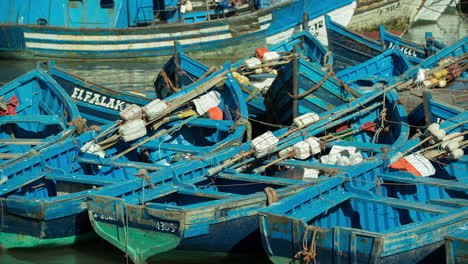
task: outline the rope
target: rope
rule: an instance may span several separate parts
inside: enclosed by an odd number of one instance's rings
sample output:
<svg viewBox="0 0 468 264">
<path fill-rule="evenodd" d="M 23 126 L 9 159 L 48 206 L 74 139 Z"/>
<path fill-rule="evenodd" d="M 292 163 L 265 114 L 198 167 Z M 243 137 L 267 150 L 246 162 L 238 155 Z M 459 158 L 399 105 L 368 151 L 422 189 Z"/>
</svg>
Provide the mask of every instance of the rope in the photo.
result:
<svg viewBox="0 0 468 264">
<path fill-rule="evenodd" d="M 74 126 L 76 129 L 77 134 L 80 135 L 85 132 L 90 130 L 87 126 L 86 122 L 88 121 L 80 116 L 69 122 L 68 123 L 67 125 L 70 126 Z"/>
<path fill-rule="evenodd" d="M 310 263 L 312 260 L 314 264 L 316 264 L 317 263 L 316 258 L 317 254 L 316 249 L 316 244 L 317 232 L 322 228 L 318 226 L 307 226 L 305 230 L 304 231 L 302 241 L 302 247 L 303 249 L 297 253 L 294 257 L 294 258 L 298 259 L 302 256 L 303 261 L 307 262 L 305 263 Z M 311 232 L 311 242 L 309 247 L 308 245 L 308 234 L 310 230 Z"/>
<path fill-rule="evenodd" d="M 318 89 L 328 80 L 328 78 L 335 74 L 334 73 L 335 72 L 329 72 L 323 77 L 321 81 L 308 90 L 300 94 L 296 95 L 292 94 L 288 91 L 287 93 L 292 99 L 297 100 L 301 99 L 306 96 Z"/>
<path fill-rule="evenodd" d="M 270 187 L 267 187 L 264 189 L 264 193 L 265 191 L 267 197 L 267 201 L 266 205 L 268 206 L 273 204 L 277 202 L 278 200 L 278 195 L 274 189 Z"/>
</svg>

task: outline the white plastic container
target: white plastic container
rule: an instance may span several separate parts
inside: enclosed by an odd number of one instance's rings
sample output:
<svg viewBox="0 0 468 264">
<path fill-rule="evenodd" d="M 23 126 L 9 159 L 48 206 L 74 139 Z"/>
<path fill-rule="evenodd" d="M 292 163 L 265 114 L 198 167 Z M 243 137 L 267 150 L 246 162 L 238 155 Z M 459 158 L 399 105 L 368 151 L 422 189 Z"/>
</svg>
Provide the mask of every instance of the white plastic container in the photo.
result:
<svg viewBox="0 0 468 264">
<path fill-rule="evenodd" d="M 160 99 L 156 99 L 154 100 L 143 107 L 143 111 L 150 121 L 158 118 L 164 115 L 165 114 L 167 109 L 168 109 L 168 104 L 167 106 L 166 102 L 162 101 Z"/>
<path fill-rule="evenodd" d="M 311 155 L 315 155 L 319 153 L 321 153 L 321 149 L 320 140 L 318 138 L 314 137 L 311 137 L 305 140 L 305 142 L 309 145 L 310 149 L 310 153 Z"/>
<path fill-rule="evenodd" d="M 210 92 L 201 96 L 196 99 L 192 100 L 196 108 L 197 114 L 201 115 L 205 113 L 210 109 L 217 106 L 221 103 L 221 96 L 219 92 L 215 91 L 210 91 Z"/>
<path fill-rule="evenodd" d="M 316 169 L 308 168 L 304 168 L 304 171 L 303 180 L 310 180 L 317 179 L 319 176 L 320 171 Z"/>
<path fill-rule="evenodd" d="M 294 158 L 302 160 L 306 159 L 310 157 L 310 148 L 309 144 L 303 141 L 301 141 L 293 145 L 293 150 L 295 153 L 295 154 Z"/>
<path fill-rule="evenodd" d="M 91 141 L 85 143 L 80 149 L 81 152 L 88 153 L 99 156 L 99 157 L 103 158 L 105 157 L 105 153 L 100 146 Z"/>
<path fill-rule="evenodd" d="M 247 67 L 248 68 L 252 68 L 256 66 L 261 65 L 262 63 L 258 58 L 254 57 L 250 58 L 246 60 L 244 61 L 246 62 L 244 62 Z"/>
<path fill-rule="evenodd" d="M 259 136 L 252 140 L 252 144 L 251 146 L 254 151 L 254 154 L 257 158 L 266 155 L 266 154 L 275 150 L 279 141 L 278 138 L 275 137 L 271 131 L 268 131 L 263 134 Z"/>
<path fill-rule="evenodd" d="M 271 51 L 269 52 L 264 53 L 263 58 L 264 61 L 271 61 L 276 60 L 280 58 L 280 56 L 277 52 Z"/>
<path fill-rule="evenodd" d="M 287 156 L 293 149 L 293 147 L 288 147 L 284 149 L 283 148 L 280 152 L 279 150 L 278 156 L 281 158 Z"/>
<path fill-rule="evenodd" d="M 272 84 L 275 79 L 276 78 L 268 78 L 260 82 L 251 82 L 252 86 L 253 86 L 258 89 L 263 93 L 261 94 L 265 94 L 268 90 Z"/>
<path fill-rule="evenodd" d="M 144 120 L 140 119 L 136 119 L 136 120 L 129 121 L 127 122 L 119 128 L 119 132 L 122 138 L 125 142 L 133 141 L 134 140 L 142 137 L 146 135 L 147 132 L 146 127 L 146 123 Z"/>
<path fill-rule="evenodd" d="M 309 113 L 305 114 L 295 118 L 292 125 L 294 127 L 301 129 L 315 123 L 319 120 L 319 116 L 315 113 Z"/>
<path fill-rule="evenodd" d="M 126 106 L 125 109 L 120 112 L 120 118 L 125 121 L 136 119 L 141 117 L 142 113 L 142 108 L 139 106 L 135 104 L 130 104 Z"/>
</svg>

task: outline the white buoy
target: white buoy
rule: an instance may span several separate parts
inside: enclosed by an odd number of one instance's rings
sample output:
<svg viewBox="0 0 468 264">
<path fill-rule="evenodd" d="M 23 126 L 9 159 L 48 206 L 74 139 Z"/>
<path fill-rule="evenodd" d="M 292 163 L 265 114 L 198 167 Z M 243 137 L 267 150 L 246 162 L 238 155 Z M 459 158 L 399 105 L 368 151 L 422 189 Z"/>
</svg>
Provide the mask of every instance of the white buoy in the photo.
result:
<svg viewBox="0 0 468 264">
<path fill-rule="evenodd" d="M 297 128 L 301 129 L 315 123 L 319 120 L 319 116 L 317 114 L 313 113 L 309 113 L 305 114 L 295 118 L 293 121 L 292 126 Z"/>
<path fill-rule="evenodd" d="M 451 152 L 451 157 L 456 160 L 457 160 L 463 157 L 464 155 L 464 151 L 461 149 L 457 149 Z"/>
<path fill-rule="evenodd" d="M 310 149 L 309 144 L 303 141 L 301 141 L 293 145 L 293 150 L 295 153 L 294 158 L 302 160 L 306 159 L 310 157 Z"/>
<path fill-rule="evenodd" d="M 263 134 L 259 136 L 252 140 L 252 144 L 251 146 L 254 151 L 254 155 L 258 158 L 263 156 L 275 150 L 279 141 L 279 139 L 275 137 L 271 131 L 268 131 Z"/>
</svg>

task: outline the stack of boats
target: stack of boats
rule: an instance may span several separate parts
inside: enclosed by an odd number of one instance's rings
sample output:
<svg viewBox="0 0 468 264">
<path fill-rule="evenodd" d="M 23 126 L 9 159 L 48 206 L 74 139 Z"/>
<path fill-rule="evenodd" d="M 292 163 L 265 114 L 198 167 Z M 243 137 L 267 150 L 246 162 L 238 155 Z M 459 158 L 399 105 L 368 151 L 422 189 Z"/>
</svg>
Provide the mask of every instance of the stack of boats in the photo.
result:
<svg viewBox="0 0 468 264">
<path fill-rule="evenodd" d="M 154 255 L 174 249 L 227 252 L 263 250 L 274 263 L 409 262 L 413 263 L 424 260 L 445 248 L 445 259 L 451 263 L 467 262 L 468 208 L 468 163 L 467 148 L 468 118 L 465 101 L 454 106 L 437 100 L 434 94 L 437 90 L 463 93 L 468 75 L 468 37 L 448 47 L 427 34 L 425 46 L 405 41 L 381 29 L 381 42 L 361 36 L 325 17 L 328 33 L 328 49 L 306 30 L 268 48 L 258 47 L 251 55 L 233 64 L 228 62 L 218 67 L 209 67 L 190 57 L 176 44 L 174 54 L 154 81 L 157 97 L 120 92 L 87 82 L 62 70 L 52 62 L 40 63 L 37 68 L 0 88 L 0 247 L 4 249 L 72 244 L 97 234 L 121 250 L 136 263 L 143 263 Z M 409 111 L 398 98 L 406 93 L 418 97 L 421 103 Z"/>
</svg>

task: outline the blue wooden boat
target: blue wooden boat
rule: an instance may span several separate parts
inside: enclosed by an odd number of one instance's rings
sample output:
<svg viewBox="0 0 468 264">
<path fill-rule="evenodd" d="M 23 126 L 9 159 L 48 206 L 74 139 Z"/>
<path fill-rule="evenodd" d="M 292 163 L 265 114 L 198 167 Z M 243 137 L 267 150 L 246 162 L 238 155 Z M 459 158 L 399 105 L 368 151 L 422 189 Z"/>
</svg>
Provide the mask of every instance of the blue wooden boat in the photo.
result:
<svg viewBox="0 0 468 264">
<path fill-rule="evenodd" d="M 57 66 L 54 61 L 49 61 L 42 65 L 48 75 L 54 79 L 72 99 L 76 104 L 83 118 L 87 119 L 89 125 L 101 125 L 110 124 L 119 119 L 119 112 L 127 106 L 131 104 L 144 105 L 155 99 L 155 95 L 121 91 L 102 86 L 85 80 L 78 76 L 72 74 Z"/>
<path fill-rule="evenodd" d="M 353 31 L 335 22 L 328 17 L 325 18 L 328 37 L 328 49 L 335 54 L 335 63 L 334 68 L 336 72 L 367 61 L 389 49 L 399 48 L 410 60 L 411 62 L 416 64 L 434 53 L 446 45 L 434 39 L 430 33 L 426 37 L 426 44 L 425 46 L 404 40 L 387 32 L 384 27 L 380 27 L 380 41 L 375 40 Z"/>
<path fill-rule="evenodd" d="M 410 69 L 401 76 L 401 78 L 405 79 L 417 79 L 417 74 L 420 69 L 425 69 L 440 70 L 444 68 L 448 70 L 450 74 L 457 75 L 452 77 L 465 79 L 465 81 L 468 77 L 467 69 L 462 66 L 466 60 L 466 54 L 468 51 L 468 37 L 464 37 L 455 43 L 441 50 L 429 57 L 424 60 L 418 65 Z M 436 72 L 431 72 L 431 75 L 432 76 L 423 76 L 427 78 L 432 77 L 439 79 L 432 75 Z M 438 65 L 441 63 L 446 65 Z M 454 69 L 448 68 L 453 67 Z M 446 76 L 441 76 L 446 78 Z"/>
<path fill-rule="evenodd" d="M 319 187 L 312 186 L 302 192 L 283 200 L 259 213 L 261 233 L 265 251 L 273 263 L 307 263 L 312 261 L 332 263 L 349 262 L 353 261 L 358 262 L 380 263 L 409 262 L 413 263 L 423 260 L 443 243 L 444 234 L 468 223 L 466 208 L 457 208 L 438 205 L 349 192 L 340 187 L 325 190 Z"/>
<path fill-rule="evenodd" d="M 80 150 L 80 146 L 98 135 L 93 131 L 89 131 L 76 138 L 68 138 L 39 151 L 39 155 L 32 156 L 25 159 L 17 160 L 2 168 L 3 181 L 0 185 L 0 209 L 1 213 L 0 238 L 2 249 L 25 247 L 55 246 L 71 244 L 91 236 L 92 230 L 86 215 L 86 195 L 98 190 L 103 186 L 132 179 L 137 172 L 138 164 L 126 165 L 117 163 L 97 166 L 94 155 L 84 155 Z"/>
<path fill-rule="evenodd" d="M 142 188 L 131 190 L 126 187 L 114 185 L 113 190 L 99 195 L 93 195 L 88 202 L 89 216 L 95 232 L 124 252 L 136 263 L 143 263 L 151 256 L 173 249 L 201 250 L 219 252 L 242 251 L 251 251 L 259 248 L 258 225 L 256 214 L 257 210 L 266 206 L 273 201 L 273 196 L 279 199 L 300 191 L 304 186 L 304 182 L 295 180 L 279 179 L 268 177 L 254 177 L 237 173 L 233 171 L 220 173 L 213 177 L 207 177 L 206 172 L 209 167 L 194 170 L 189 163 L 183 167 L 166 169 L 159 172 L 184 182 L 173 185 L 158 185 L 152 192 L 146 191 L 143 199 Z M 191 180 L 186 178 L 194 173 L 201 175 Z M 226 232 L 233 229 L 237 230 L 228 236 Z"/>
<path fill-rule="evenodd" d="M 357 65 L 349 67 L 336 73 L 336 76 L 348 85 L 356 89 L 360 88 L 359 91 L 364 92 L 372 91 L 372 89 L 379 89 L 390 82 L 388 81 L 393 78 L 398 77 L 412 67 L 412 65 L 404 54 L 398 49 L 392 49 L 385 52 Z"/>
<path fill-rule="evenodd" d="M 236 76 L 241 86 L 244 93 L 245 99 L 248 103 L 249 109 L 249 115 L 255 120 L 265 120 L 265 110 L 264 96 L 274 81 L 289 63 L 296 58 L 302 57 L 302 58 L 329 68 L 333 67 L 333 55 L 310 33 L 304 30 L 287 39 L 284 40 L 279 43 L 268 48 L 268 52 L 273 52 L 279 56 L 274 59 L 264 59 L 263 54 L 258 56 L 255 54 L 242 59 L 233 65 L 236 69 L 237 74 Z M 252 60 L 256 60 L 259 64 L 250 62 Z"/>
<path fill-rule="evenodd" d="M 256 57 L 249 56 L 240 60 L 232 66 L 236 73 L 234 75 L 238 81 L 249 110 L 249 117 L 254 120 L 264 120 L 265 108 L 263 94 L 268 90 L 269 86 L 263 83 L 270 83 L 278 76 L 277 72 L 281 71 L 284 65 L 291 61 L 294 56 L 306 58 L 322 65 L 326 64 L 333 65 L 333 55 L 327 53 L 327 51 L 320 42 L 307 31 L 303 31 L 269 48 L 269 51 L 277 53 L 279 57 L 269 61 L 264 61 L 258 60 L 259 64 L 250 67 L 245 64 L 247 60 Z M 182 50 L 180 44 L 176 42 L 175 47 L 175 54 L 165 65 L 155 80 L 155 89 L 159 98 L 164 98 L 179 91 L 181 88 L 193 83 L 206 76 L 213 73 L 216 67 L 209 67 L 185 54 Z M 263 72 L 260 73 L 254 73 L 259 70 Z"/>
<path fill-rule="evenodd" d="M 393 154 L 391 168 L 398 170 L 404 170 L 409 171 L 416 175 L 423 174 L 420 169 L 425 172 L 426 176 L 464 183 L 468 183 L 466 175 L 466 170 L 468 170 L 467 162 L 468 158 L 466 154 L 467 147 L 465 136 L 468 126 L 464 123 L 468 115 L 467 111 L 464 111 L 458 115 L 453 116 L 441 124 L 433 123 L 427 128 L 426 133 L 419 138 L 409 141 L 402 146 L 402 151 Z M 408 158 L 412 159 L 416 158 L 420 163 L 419 168 L 410 161 Z M 443 131 L 443 135 L 441 137 L 438 131 Z M 416 173 L 412 166 L 419 170 Z M 411 164 L 403 167 L 407 162 Z"/>
<path fill-rule="evenodd" d="M 111 126 L 104 126 L 100 134 L 86 133 L 80 136 L 49 147 L 26 163 L 17 162 L 3 170 L 6 179 L 1 188 L 5 203 L 11 211 L 11 221 L 0 234 L 5 236 L 3 248 L 67 244 L 74 243 L 78 236 L 91 232 L 88 217 L 82 218 L 86 213 L 86 206 L 82 206 L 86 195 L 99 190 L 104 186 L 141 177 L 136 183 L 121 183 L 128 188 L 142 187 L 142 181 L 152 185 L 172 181 L 172 175 L 168 174 L 159 182 L 155 181 L 148 183 L 151 173 L 166 167 L 170 167 L 179 160 L 186 160 L 195 154 L 206 154 L 242 140 L 246 128 L 244 124 L 236 124 L 240 119 L 234 114 L 239 113 L 245 115 L 247 110 L 244 102 L 240 100 L 241 95 L 235 79 L 228 73 L 229 65 L 224 65 L 226 67 L 214 73 L 212 79 L 205 79 L 168 98 L 168 106 L 171 110 L 166 111 L 161 122 L 155 126 L 148 123 L 148 135 L 138 140 L 128 138 L 123 130 L 112 131 L 115 127 L 119 128 L 120 122 L 115 123 Z M 222 120 L 205 118 L 196 114 L 189 102 L 208 93 L 218 90 L 220 102 L 217 106 L 222 113 Z M 47 226 L 61 221 L 74 227 L 62 231 Z M 26 241 L 18 241 L 18 234 L 24 234 L 28 236 Z M 19 218 L 30 217 L 24 220 L 18 220 L 14 209 L 22 213 Z M 205 166 L 213 167 L 218 164 L 205 162 Z M 31 225 L 24 232 L 22 225 Z M 210 159 L 209 162 L 217 162 L 217 159 Z M 43 230 L 48 227 L 51 233 Z M 43 210 L 34 208 L 48 208 Z"/>
<path fill-rule="evenodd" d="M 163 166 L 171 164 L 179 160 L 188 158 L 192 155 L 209 153 L 229 146 L 234 143 L 241 142 L 247 129 L 245 118 L 247 114 L 247 107 L 244 101 L 238 85 L 235 79 L 229 71 L 230 64 L 225 64 L 223 68 L 174 94 L 161 100 L 157 99 L 142 107 L 134 105 L 121 112 L 122 119 L 104 128 L 97 140 L 93 141 L 90 152 L 96 147 L 98 152 L 116 161 L 139 161 L 143 160 Z M 134 116 L 124 118 L 126 114 Z"/>
<path fill-rule="evenodd" d="M 189 162 L 174 169 L 169 168 L 161 170 L 152 176 L 161 175 L 174 175 L 176 186 L 158 186 L 151 194 L 146 192 L 142 201 L 144 186 L 137 189 L 114 185 L 111 191 L 94 195 L 88 203 L 90 219 L 96 232 L 102 237 L 126 253 L 137 263 L 141 263 L 152 255 L 176 248 L 193 250 L 228 251 L 255 249 L 255 242 L 259 242 L 256 212 L 265 206 L 265 201 L 270 201 L 275 194 L 280 198 L 296 192 L 308 184 L 319 184 L 324 179 L 312 180 L 308 183 L 297 179 L 287 179 L 274 174 L 255 174 L 247 170 L 242 174 L 238 168 L 256 159 L 251 157 L 254 141 L 226 149 L 206 157 L 202 155 L 202 160 L 206 162 L 216 158 L 218 165 L 196 169 Z M 283 129 L 274 133 L 282 134 L 284 139 L 270 155 L 283 148 L 283 145 L 291 145 L 303 139 L 308 134 L 307 129 L 313 135 L 315 130 L 327 130 L 350 119 L 361 119 L 355 115 L 345 116 L 346 112 L 364 112 L 373 111 L 368 105 L 374 106 L 379 95 L 369 95 L 322 114 L 322 120 L 308 128 L 302 130 L 290 131 Z M 404 129 L 393 143 L 397 144 L 404 139 L 406 134 Z M 238 231 L 226 238 L 226 231 L 234 226 Z M 344 178 L 336 177 L 332 183 L 342 182 Z M 267 187 L 274 188 L 274 193 L 269 191 Z M 193 160 L 199 160 L 198 156 L 193 156 Z M 372 169 L 377 165 L 372 161 Z M 329 115 L 336 111 L 336 116 Z M 199 177 L 192 177 L 196 172 Z M 390 91 L 387 95 L 392 99 Z M 233 159 L 240 163 L 232 163 Z M 261 193 L 263 189 L 267 194 Z M 401 110 L 401 106 L 395 108 Z"/>
<path fill-rule="evenodd" d="M 26 155 L 33 155 L 33 151 L 38 151 L 55 142 L 73 135 L 76 129 L 72 124 L 78 126 L 78 123 L 73 123 L 81 118 L 77 108 L 68 96 L 56 82 L 41 69 L 38 68 L 21 76 L 1 87 L 0 92 L 0 163 L 4 163 L 15 158 Z"/>
<path fill-rule="evenodd" d="M 269 123 L 285 125 L 290 125 L 293 119 L 301 115 L 311 112 L 319 114 L 351 101 L 360 95 L 360 93 L 351 88 L 340 80 L 333 76 L 333 72 L 324 72 L 320 64 L 309 62 L 302 58 L 296 58 L 283 67 L 279 77 L 277 77 L 265 95 L 266 116 Z"/>
<path fill-rule="evenodd" d="M 187 55 L 183 50 L 179 42 L 175 42 L 174 55 L 167 61 L 154 81 L 154 87 L 158 98 L 165 98 L 179 91 L 184 87 L 194 83 L 207 76 L 217 70 L 216 66 L 211 68 L 199 61 Z"/>
<path fill-rule="evenodd" d="M 2 168 L 2 176 L 6 177 L 0 185 L 0 209 L 1 214 L 0 236 L 2 249 L 33 247 L 47 247 L 67 245 L 82 241 L 94 236 L 87 214 L 86 200 L 88 195 L 104 191 L 112 185 L 118 184 L 131 188 L 140 187 L 146 183 L 148 187 L 172 181 L 172 175 L 168 174 L 159 181 L 151 180 L 147 177 L 162 167 L 140 162 L 120 162 L 84 152 L 82 146 L 99 135 L 94 131 L 89 131 L 76 138 L 68 138 L 40 151 L 40 155 L 32 156 L 22 160 L 17 160 Z M 205 162 L 205 166 L 217 165 Z"/>
<path fill-rule="evenodd" d="M 467 232 L 468 227 L 465 225 L 455 230 L 448 234 L 445 238 L 446 262 L 447 264 L 466 263 L 468 260 L 466 253 L 468 250 L 468 230 Z"/>
<path fill-rule="evenodd" d="M 356 4 L 355 0 L 311 1 L 299 0 L 277 1 L 264 0 L 260 1 L 248 1 L 238 7 L 238 13 L 245 9 L 250 11 L 236 15 L 235 7 L 229 8 L 227 0 L 217 5 L 215 1 L 210 5 L 203 1 L 192 0 L 190 8 L 173 0 L 156 1 L 144 0 L 136 2 L 128 0 L 91 1 L 43 0 L 39 1 L 7 2 L 0 14 L 1 29 L 0 44 L 1 56 L 11 58 L 40 58 L 44 57 L 86 59 L 110 58 L 115 59 L 169 55 L 173 53 L 172 44 L 174 40 L 180 41 L 186 51 L 191 52 L 221 49 L 226 52 L 228 46 L 232 46 L 231 54 L 237 54 L 245 48 L 247 43 L 275 44 L 301 30 L 303 24 L 310 25 L 313 31 L 323 31 L 323 15 L 330 14 L 348 21 L 353 14 Z M 50 10 L 46 14 L 40 10 Z"/>
</svg>

